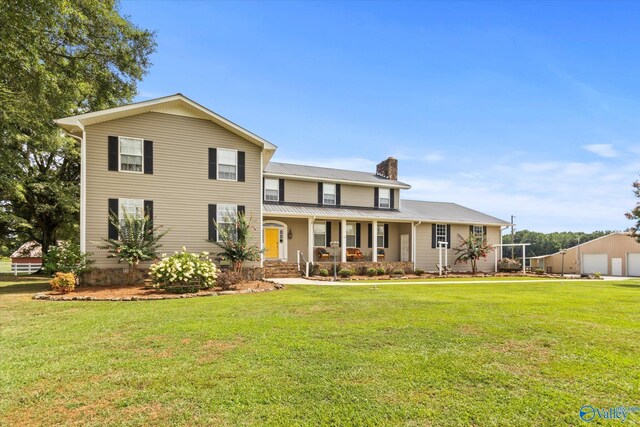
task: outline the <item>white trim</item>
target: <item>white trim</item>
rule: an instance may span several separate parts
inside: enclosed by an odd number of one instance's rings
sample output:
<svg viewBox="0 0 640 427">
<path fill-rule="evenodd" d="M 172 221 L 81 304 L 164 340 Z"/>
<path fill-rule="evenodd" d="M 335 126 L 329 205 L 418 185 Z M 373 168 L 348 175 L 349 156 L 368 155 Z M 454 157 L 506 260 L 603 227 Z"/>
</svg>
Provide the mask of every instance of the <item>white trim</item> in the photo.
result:
<svg viewBox="0 0 640 427">
<path fill-rule="evenodd" d="M 86 179 L 87 175 L 86 166 L 86 160 L 87 156 L 86 149 L 86 133 L 84 130 L 84 126 L 82 126 L 81 151 L 81 161 L 80 194 L 80 252 L 86 252 L 86 184 L 87 186 Z"/>
<path fill-rule="evenodd" d="M 122 136 L 118 136 L 118 172 L 132 173 L 137 174 L 144 174 L 144 140 L 145 139 L 141 138 Z M 133 140 L 137 140 L 141 142 L 141 171 L 130 171 L 121 169 L 121 138 L 124 138 Z"/>
<path fill-rule="evenodd" d="M 84 129 L 84 125 L 89 125 L 137 114 L 154 111 L 162 111 L 155 107 L 174 102 L 180 102 L 193 109 L 209 120 L 255 144 L 266 150 L 274 151 L 277 147 L 273 144 L 256 135 L 181 94 L 176 94 L 154 99 L 130 104 L 118 107 L 58 119 L 53 121 L 66 130 L 71 131 L 76 128 Z"/>
<path fill-rule="evenodd" d="M 216 179 L 220 181 L 237 182 L 238 180 L 238 149 L 220 148 L 216 148 L 217 152 L 216 153 Z M 235 179 L 220 178 L 220 151 L 230 151 L 235 153 L 235 169 L 236 167 L 235 175 Z M 225 166 L 229 166 L 228 164 L 224 164 Z"/>
<path fill-rule="evenodd" d="M 336 206 L 337 204 L 337 187 L 335 183 L 331 182 L 322 182 L 322 205 L 329 206 Z M 333 195 L 334 199 L 333 203 L 327 203 L 325 197 L 325 195 Z M 333 194 L 326 192 L 326 188 L 328 184 L 333 186 Z"/>
<path fill-rule="evenodd" d="M 378 208 L 381 209 L 393 209 L 393 206 L 391 206 L 391 193 L 392 189 L 387 187 L 379 187 L 378 194 Z M 386 190 L 388 193 L 388 197 L 384 198 L 385 200 L 389 201 L 388 202 L 387 206 L 383 206 L 381 205 L 381 201 L 383 198 L 380 194 L 382 190 Z"/>
<path fill-rule="evenodd" d="M 281 174 L 265 172 L 264 177 L 283 178 L 287 179 L 298 180 L 320 182 L 324 182 L 325 178 L 308 176 L 296 175 Z M 354 185 L 372 187 L 380 187 L 381 183 L 370 182 L 340 179 L 331 179 L 332 184 L 333 183 L 347 184 Z M 391 188 L 404 189 L 410 189 L 412 186 L 405 184 L 396 184 L 384 183 L 385 187 Z"/>
<path fill-rule="evenodd" d="M 327 222 L 328 221 L 324 220 L 319 221 L 319 224 L 324 223 L 325 230 L 324 233 L 324 242 L 321 246 L 320 244 L 319 246 L 315 244 L 315 234 L 316 236 L 315 229 L 315 223 L 316 221 L 314 216 L 313 218 L 314 220 L 311 225 L 312 227 L 311 235 L 312 237 L 311 241 L 312 245 L 313 248 L 324 247 L 322 248 L 326 247 L 327 233 Z"/>
<path fill-rule="evenodd" d="M 378 255 L 377 234 L 377 228 L 378 224 L 377 220 L 373 220 L 372 223 L 372 234 L 371 238 L 372 238 L 371 244 L 372 248 L 372 262 L 378 262 Z"/>
<path fill-rule="evenodd" d="M 341 222 L 341 234 L 340 238 L 341 246 L 341 262 L 343 263 L 347 262 L 346 251 L 347 247 L 346 246 L 346 226 L 347 222 L 346 219 L 342 219 Z"/>
<path fill-rule="evenodd" d="M 350 235 L 347 230 L 346 236 L 346 240 L 347 244 L 346 243 L 347 248 L 358 248 L 357 243 L 357 226 L 358 222 L 352 221 L 346 221 L 346 227 L 348 231 L 349 225 L 353 225 L 353 234 Z M 352 236 L 354 240 L 353 243 L 355 243 L 351 246 L 348 245 L 348 240 L 349 236 Z"/>
<path fill-rule="evenodd" d="M 282 221 L 274 220 L 270 220 L 268 219 L 262 222 L 263 236 L 264 240 L 264 233 L 267 228 L 277 228 L 282 235 L 282 243 L 279 242 L 279 252 L 277 258 L 264 258 L 267 260 L 276 260 L 287 261 L 288 257 L 288 225 Z M 276 227 L 267 226 L 265 224 L 272 224 Z"/>
<path fill-rule="evenodd" d="M 145 212 L 144 211 L 144 199 L 132 198 L 118 198 L 118 218 L 121 222 L 122 221 L 124 213 L 123 204 L 123 202 L 136 202 L 134 203 L 125 203 L 130 205 L 132 204 L 136 204 L 134 205 L 140 204 L 140 213 L 144 216 Z"/>
</svg>

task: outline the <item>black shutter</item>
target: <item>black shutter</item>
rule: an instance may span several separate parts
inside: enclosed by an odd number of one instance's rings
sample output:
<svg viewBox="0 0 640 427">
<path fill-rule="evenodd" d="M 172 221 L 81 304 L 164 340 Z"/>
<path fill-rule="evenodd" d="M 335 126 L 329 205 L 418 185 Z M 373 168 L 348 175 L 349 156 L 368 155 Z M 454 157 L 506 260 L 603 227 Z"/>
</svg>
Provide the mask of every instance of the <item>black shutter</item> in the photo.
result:
<svg viewBox="0 0 640 427">
<path fill-rule="evenodd" d="M 390 189 L 390 209 L 395 209 L 395 191 L 394 189 Z"/>
<path fill-rule="evenodd" d="M 337 184 L 335 185 L 336 197 L 336 206 L 340 206 L 341 204 L 341 184 Z"/>
<path fill-rule="evenodd" d="M 285 200 L 285 180 L 283 179 L 279 179 L 279 200 L 280 202 L 284 202 Z"/>
<path fill-rule="evenodd" d="M 483 239 L 486 240 L 487 238 L 487 226 L 483 226 Z"/>
<path fill-rule="evenodd" d="M 117 240 L 119 236 L 118 237 L 118 232 L 117 228 L 111 221 L 111 216 L 114 215 L 118 218 L 119 213 L 119 203 L 118 199 L 108 199 L 108 238 L 110 239 Z"/>
<path fill-rule="evenodd" d="M 379 189 L 380 188 L 376 187 L 374 189 L 374 207 L 377 208 L 379 207 Z"/>
<path fill-rule="evenodd" d="M 265 198 L 266 190 L 266 186 L 265 188 L 266 180 L 263 176 L 262 189 L 262 200 L 265 201 L 266 201 L 266 196 Z"/>
<path fill-rule="evenodd" d="M 469 234 L 470 236 L 473 235 L 473 230 L 474 226 L 472 225 L 470 225 L 469 228 Z"/>
<path fill-rule="evenodd" d="M 373 236 L 372 229 L 372 223 L 368 223 L 368 248 L 372 248 L 372 240 Z"/>
<path fill-rule="evenodd" d="M 448 245 L 447 246 L 450 250 L 451 246 L 451 225 L 447 224 L 446 229 L 446 236 Z"/>
<path fill-rule="evenodd" d="M 384 248 L 389 248 L 389 224 L 384 224 Z"/>
<path fill-rule="evenodd" d="M 217 149 L 215 148 L 209 148 L 208 153 L 208 158 L 209 166 L 208 171 L 209 179 L 217 179 Z"/>
<path fill-rule="evenodd" d="M 144 200 L 144 215 L 150 219 L 152 222 L 153 220 L 153 201 L 151 200 Z"/>
<path fill-rule="evenodd" d="M 238 174 L 237 177 L 237 181 L 241 182 L 245 182 L 245 152 L 243 151 L 238 151 L 237 154 L 237 170 Z"/>
<path fill-rule="evenodd" d="M 360 248 L 361 244 L 361 223 L 356 223 L 356 245 L 354 245 L 358 248 Z"/>
<path fill-rule="evenodd" d="M 246 209 L 244 205 L 238 205 L 237 208 L 237 214 L 247 215 L 246 214 Z"/>
<path fill-rule="evenodd" d="M 321 205 L 323 204 L 323 184 L 324 183 L 320 182 L 318 184 L 318 204 Z"/>
<path fill-rule="evenodd" d="M 153 141 L 148 140 L 144 140 L 143 146 L 144 168 L 144 174 L 153 174 Z"/>
<path fill-rule="evenodd" d="M 328 221 L 326 223 L 326 247 L 330 247 L 331 237 L 331 223 L 332 222 Z"/>
<path fill-rule="evenodd" d="M 436 228 L 437 230 L 436 224 L 432 224 L 432 248 L 436 248 L 437 239 L 436 234 Z"/>
<path fill-rule="evenodd" d="M 208 204 L 208 240 L 212 242 L 217 241 L 217 232 L 214 221 L 218 220 L 217 219 L 217 204 Z"/>
<path fill-rule="evenodd" d="M 117 136 L 108 136 L 108 171 L 119 171 L 118 162 L 119 150 L 118 143 L 119 145 L 119 140 Z"/>
<path fill-rule="evenodd" d="M 338 232 L 339 230 L 338 239 L 338 243 L 339 243 L 338 247 L 341 247 L 342 243 L 342 222 L 339 222 L 338 225 Z"/>
</svg>

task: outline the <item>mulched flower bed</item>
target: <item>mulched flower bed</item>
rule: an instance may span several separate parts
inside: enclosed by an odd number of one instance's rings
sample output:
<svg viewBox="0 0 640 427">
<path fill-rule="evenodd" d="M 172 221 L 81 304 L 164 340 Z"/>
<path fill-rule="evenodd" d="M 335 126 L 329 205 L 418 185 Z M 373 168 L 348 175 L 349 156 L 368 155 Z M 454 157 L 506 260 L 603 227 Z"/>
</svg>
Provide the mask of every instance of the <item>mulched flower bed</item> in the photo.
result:
<svg viewBox="0 0 640 427">
<path fill-rule="evenodd" d="M 76 288 L 73 292 L 65 294 L 52 291 L 39 293 L 32 297 L 37 300 L 62 301 L 136 301 L 149 300 L 180 299 L 210 296 L 254 293 L 267 292 L 282 289 L 283 285 L 262 281 L 240 282 L 233 290 L 223 290 L 220 288 L 215 288 L 194 293 L 177 294 L 165 292 L 166 291 L 147 287 L 143 285 L 123 286 L 84 286 Z"/>
</svg>

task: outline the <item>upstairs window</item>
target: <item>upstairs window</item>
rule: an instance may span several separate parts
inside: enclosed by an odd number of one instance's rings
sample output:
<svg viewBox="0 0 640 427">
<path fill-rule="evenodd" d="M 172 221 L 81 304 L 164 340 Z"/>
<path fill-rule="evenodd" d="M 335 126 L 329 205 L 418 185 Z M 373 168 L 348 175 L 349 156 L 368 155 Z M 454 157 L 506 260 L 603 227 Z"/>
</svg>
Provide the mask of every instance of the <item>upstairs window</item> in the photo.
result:
<svg viewBox="0 0 640 427">
<path fill-rule="evenodd" d="M 237 181 L 237 150 L 222 149 L 218 149 L 217 152 L 218 163 L 217 167 L 218 173 L 218 179 L 222 180 Z"/>
<path fill-rule="evenodd" d="M 217 204 L 217 218 L 218 230 L 224 229 L 227 234 L 232 240 L 236 240 L 237 236 L 236 222 L 237 218 L 237 205 L 225 204 Z"/>
<path fill-rule="evenodd" d="M 477 225 L 473 225 L 472 230 L 473 235 L 476 237 L 483 237 L 484 235 L 484 227 L 482 226 Z"/>
<path fill-rule="evenodd" d="M 336 205 L 336 186 L 337 185 L 333 184 L 324 183 L 323 186 L 323 204 L 330 205 Z"/>
<path fill-rule="evenodd" d="M 388 209 L 391 208 L 390 203 L 390 189 L 388 188 L 380 188 L 379 191 L 379 197 L 378 204 L 379 208 L 384 208 Z"/>
<path fill-rule="evenodd" d="M 445 242 L 447 241 L 447 228 L 446 224 L 436 224 L 436 243 Z"/>
<path fill-rule="evenodd" d="M 326 222 L 317 222 L 313 224 L 314 240 L 314 247 L 324 247 L 326 244 Z"/>
<path fill-rule="evenodd" d="M 143 172 L 143 139 L 124 137 L 119 137 L 119 147 L 120 171 L 125 171 L 141 173 Z"/>
<path fill-rule="evenodd" d="M 264 201 L 279 201 L 279 179 L 265 179 L 265 188 Z"/>
</svg>

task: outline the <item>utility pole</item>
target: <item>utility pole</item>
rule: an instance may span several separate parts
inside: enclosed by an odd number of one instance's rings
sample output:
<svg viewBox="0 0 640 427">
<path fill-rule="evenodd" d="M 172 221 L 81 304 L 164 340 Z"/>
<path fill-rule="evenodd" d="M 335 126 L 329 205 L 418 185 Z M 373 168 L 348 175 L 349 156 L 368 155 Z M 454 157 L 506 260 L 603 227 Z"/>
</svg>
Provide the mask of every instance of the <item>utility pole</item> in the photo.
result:
<svg viewBox="0 0 640 427">
<path fill-rule="evenodd" d="M 511 245 L 512 243 L 511 250 L 511 259 L 515 259 L 515 246 L 512 245 L 515 243 L 514 226 L 514 220 L 515 216 L 513 215 L 511 215 Z"/>
</svg>

